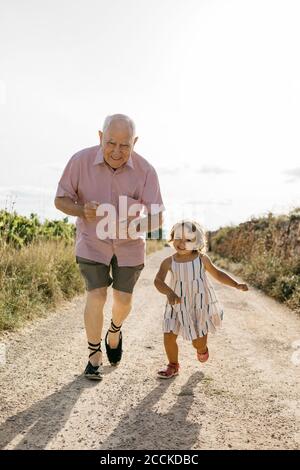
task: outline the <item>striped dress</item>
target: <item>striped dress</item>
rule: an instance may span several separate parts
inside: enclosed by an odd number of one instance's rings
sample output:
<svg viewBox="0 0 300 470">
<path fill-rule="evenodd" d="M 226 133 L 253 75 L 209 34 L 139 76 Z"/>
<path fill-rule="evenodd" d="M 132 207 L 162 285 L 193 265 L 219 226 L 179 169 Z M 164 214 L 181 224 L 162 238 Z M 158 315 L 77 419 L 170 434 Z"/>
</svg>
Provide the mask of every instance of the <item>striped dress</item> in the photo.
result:
<svg viewBox="0 0 300 470">
<path fill-rule="evenodd" d="M 223 318 L 223 311 L 218 301 L 213 288 L 208 280 L 202 260 L 201 255 L 192 261 L 177 263 L 172 255 L 171 272 L 171 284 L 170 286 L 181 299 L 181 304 L 170 305 L 167 301 L 164 314 L 163 329 L 165 333 L 172 332 L 177 335 L 180 334 L 185 340 L 192 340 L 204 336 L 209 332 L 215 333 L 217 327 L 221 326 Z"/>
</svg>

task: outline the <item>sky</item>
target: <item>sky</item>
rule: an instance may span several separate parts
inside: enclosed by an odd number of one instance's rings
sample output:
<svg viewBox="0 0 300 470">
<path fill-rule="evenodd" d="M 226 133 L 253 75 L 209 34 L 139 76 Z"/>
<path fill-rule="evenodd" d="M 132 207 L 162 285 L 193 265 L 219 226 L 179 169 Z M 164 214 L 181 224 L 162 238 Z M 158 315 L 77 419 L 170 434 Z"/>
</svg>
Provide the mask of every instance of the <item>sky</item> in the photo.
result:
<svg viewBox="0 0 300 470">
<path fill-rule="evenodd" d="M 53 0 L 49 2 L 34 0 L 0 0 L 0 208 L 8 207 L 26 215 L 35 212 L 42 218 L 60 218 L 64 216 L 54 208 L 53 201 L 58 181 L 69 158 L 82 148 L 98 145 L 98 133 L 106 116 L 115 113 L 126 113 L 134 119 L 139 137 L 135 150 L 144 157 L 157 169 L 166 210 L 166 227 L 184 217 L 194 217 L 208 229 L 242 222 L 254 216 L 286 212 L 300 206 L 300 27 L 300 2 L 296 0 L 91 0 Z"/>
</svg>

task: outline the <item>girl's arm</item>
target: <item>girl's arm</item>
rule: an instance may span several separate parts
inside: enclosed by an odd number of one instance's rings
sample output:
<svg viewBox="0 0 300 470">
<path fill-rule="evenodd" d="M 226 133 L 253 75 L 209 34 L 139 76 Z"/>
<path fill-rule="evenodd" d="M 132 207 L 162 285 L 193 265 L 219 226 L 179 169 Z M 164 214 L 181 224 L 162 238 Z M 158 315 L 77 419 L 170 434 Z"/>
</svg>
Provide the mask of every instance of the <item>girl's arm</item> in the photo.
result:
<svg viewBox="0 0 300 470">
<path fill-rule="evenodd" d="M 203 262 L 205 269 L 217 280 L 222 283 L 231 287 L 234 287 L 240 290 L 246 291 L 248 290 L 248 286 L 247 285 L 243 283 L 239 283 L 226 273 L 215 266 L 207 255 L 203 255 L 202 254 L 201 259 Z"/>
<path fill-rule="evenodd" d="M 165 283 L 165 279 L 169 269 L 170 269 L 171 263 L 171 257 L 168 257 L 162 262 L 159 270 L 155 277 L 154 284 L 157 289 L 160 293 L 164 294 L 168 297 L 168 301 L 172 306 L 176 303 L 180 303 L 180 299 L 170 287 Z"/>
</svg>

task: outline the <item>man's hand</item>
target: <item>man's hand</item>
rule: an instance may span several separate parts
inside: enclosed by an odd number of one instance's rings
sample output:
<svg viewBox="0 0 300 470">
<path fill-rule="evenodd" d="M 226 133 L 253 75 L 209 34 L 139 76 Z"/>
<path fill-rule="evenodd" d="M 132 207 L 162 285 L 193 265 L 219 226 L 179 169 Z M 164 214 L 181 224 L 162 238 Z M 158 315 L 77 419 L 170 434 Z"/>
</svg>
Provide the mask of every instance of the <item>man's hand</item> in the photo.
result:
<svg viewBox="0 0 300 470">
<path fill-rule="evenodd" d="M 243 291 L 248 291 L 248 287 L 247 284 L 241 283 L 237 283 L 236 288 Z"/>
<path fill-rule="evenodd" d="M 181 302 L 181 301 L 180 297 L 177 296 L 174 291 L 170 290 L 170 291 L 167 295 L 168 300 L 169 304 L 173 305 L 176 304 L 180 304 Z"/>
<path fill-rule="evenodd" d="M 97 208 L 100 204 L 100 203 L 95 201 L 92 201 L 85 203 L 83 207 L 83 217 L 89 222 L 95 221 L 96 219 L 96 212 Z"/>
</svg>

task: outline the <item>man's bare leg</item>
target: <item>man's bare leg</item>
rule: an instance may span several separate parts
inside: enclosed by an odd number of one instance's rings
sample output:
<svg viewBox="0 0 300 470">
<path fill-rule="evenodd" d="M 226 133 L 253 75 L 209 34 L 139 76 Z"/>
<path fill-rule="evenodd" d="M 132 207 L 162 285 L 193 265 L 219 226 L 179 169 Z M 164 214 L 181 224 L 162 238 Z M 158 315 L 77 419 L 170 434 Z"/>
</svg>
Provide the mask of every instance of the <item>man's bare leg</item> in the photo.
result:
<svg viewBox="0 0 300 470">
<path fill-rule="evenodd" d="M 105 304 L 107 295 L 107 286 L 102 288 L 98 288 L 87 292 L 87 299 L 84 314 L 84 319 L 87 338 L 89 343 L 96 344 L 100 343 L 101 339 L 103 324 L 103 308 Z M 102 363 L 102 353 L 98 352 L 90 356 L 90 361 L 93 366 L 96 366 Z"/>
<path fill-rule="evenodd" d="M 117 327 L 122 324 L 130 312 L 132 305 L 132 294 L 120 291 L 113 289 L 113 295 L 112 318 L 113 322 Z M 112 349 L 117 348 L 119 341 L 120 332 L 112 333 L 110 332 L 108 336 L 108 344 Z"/>
</svg>

